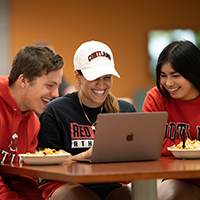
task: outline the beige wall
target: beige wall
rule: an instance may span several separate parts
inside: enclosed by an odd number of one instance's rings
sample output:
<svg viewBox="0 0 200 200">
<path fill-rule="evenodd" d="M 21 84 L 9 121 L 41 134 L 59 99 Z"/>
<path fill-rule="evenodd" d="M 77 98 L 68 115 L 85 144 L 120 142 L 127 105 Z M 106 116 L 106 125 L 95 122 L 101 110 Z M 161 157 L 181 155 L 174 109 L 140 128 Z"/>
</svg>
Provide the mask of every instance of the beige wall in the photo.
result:
<svg viewBox="0 0 200 200">
<path fill-rule="evenodd" d="M 122 79 L 114 78 L 114 83 L 111 91 L 118 97 L 132 97 L 133 92 L 139 87 L 152 87 L 155 83 L 148 70 L 147 35 L 149 30 L 154 29 L 191 28 L 200 30 L 199 16 L 200 0 L 169 0 L 165 1 L 157 0 L 153 0 L 149 1 L 145 0 L 98 0 L 100 1 L 89 0 L 11 0 L 11 51 L 12 58 L 20 48 L 28 44 L 32 44 L 38 40 L 44 39 L 52 43 L 59 54 L 63 56 L 65 63 L 64 74 L 69 80 L 73 82 L 73 65 L 72 61 L 74 52 L 81 43 L 92 39 L 101 41 L 109 45 L 113 51 L 115 60 L 116 67 Z"/>
</svg>

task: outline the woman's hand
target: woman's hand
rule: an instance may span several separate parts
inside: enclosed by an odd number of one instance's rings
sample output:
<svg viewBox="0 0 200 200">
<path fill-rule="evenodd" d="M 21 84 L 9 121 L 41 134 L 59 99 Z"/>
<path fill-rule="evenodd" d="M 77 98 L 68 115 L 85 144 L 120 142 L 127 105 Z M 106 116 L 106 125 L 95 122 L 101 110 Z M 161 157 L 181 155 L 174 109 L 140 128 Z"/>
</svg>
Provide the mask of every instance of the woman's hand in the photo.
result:
<svg viewBox="0 0 200 200">
<path fill-rule="evenodd" d="M 73 156 L 70 154 L 70 156 L 63 162 L 67 162 L 65 163 L 72 161 L 74 160 L 72 159 L 90 159 L 92 154 L 92 151 L 93 147 L 92 147 L 86 151 Z M 66 151 L 63 150 L 58 150 L 64 152 Z"/>
<path fill-rule="evenodd" d="M 77 156 L 81 156 L 81 158 L 84 158 L 84 159 L 90 159 L 92 154 L 93 146 L 89 149 L 88 150 L 77 155 Z M 80 158 L 80 157 L 79 158 Z"/>
</svg>

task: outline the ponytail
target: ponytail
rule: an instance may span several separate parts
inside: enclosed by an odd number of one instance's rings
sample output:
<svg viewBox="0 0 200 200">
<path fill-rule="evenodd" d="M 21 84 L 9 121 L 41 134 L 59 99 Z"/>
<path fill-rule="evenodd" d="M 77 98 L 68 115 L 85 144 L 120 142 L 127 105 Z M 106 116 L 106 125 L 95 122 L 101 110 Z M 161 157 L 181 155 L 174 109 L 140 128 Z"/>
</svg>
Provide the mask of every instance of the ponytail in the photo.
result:
<svg viewBox="0 0 200 200">
<path fill-rule="evenodd" d="M 107 94 L 106 100 L 105 100 L 103 105 L 107 113 L 119 113 L 119 105 L 118 101 L 114 95 L 110 92 L 109 92 L 108 96 Z"/>
</svg>

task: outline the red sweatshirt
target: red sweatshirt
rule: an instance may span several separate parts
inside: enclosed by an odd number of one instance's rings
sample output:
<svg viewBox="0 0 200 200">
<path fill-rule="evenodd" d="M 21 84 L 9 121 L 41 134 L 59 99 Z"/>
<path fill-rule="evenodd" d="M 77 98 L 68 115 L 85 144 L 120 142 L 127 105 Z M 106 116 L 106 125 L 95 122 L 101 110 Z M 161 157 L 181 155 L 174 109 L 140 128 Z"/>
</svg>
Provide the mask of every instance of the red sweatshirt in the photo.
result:
<svg viewBox="0 0 200 200">
<path fill-rule="evenodd" d="M 40 123 L 37 117 L 33 111 L 29 111 L 23 114 L 22 113 L 15 100 L 11 94 L 8 85 L 8 77 L 4 77 L 0 76 L 0 163 L 9 163 L 20 162 L 18 154 L 23 153 L 30 152 L 34 153 L 37 145 L 37 135 L 39 131 L 40 127 Z M 35 178 L 24 176 L 8 174 L 2 174 L 0 171 L 0 200 L 33 200 L 37 199 L 38 200 L 42 199 L 42 198 L 37 187 L 37 181 Z"/>
<path fill-rule="evenodd" d="M 148 91 L 144 101 L 143 108 L 143 112 L 147 112 L 166 111 L 168 112 L 168 118 L 166 126 L 165 137 L 163 144 L 162 155 L 171 155 L 171 152 L 167 150 L 167 147 L 180 143 L 182 136 L 182 134 L 185 134 L 185 138 L 189 138 L 192 140 L 196 139 L 200 140 L 200 97 L 197 98 L 193 100 L 187 101 L 182 100 L 173 98 L 170 95 L 169 99 L 163 97 L 159 92 L 157 88 L 158 87 L 155 87 Z M 196 181 L 190 181 L 200 186 L 200 180 L 196 179 L 194 180 Z"/>
</svg>

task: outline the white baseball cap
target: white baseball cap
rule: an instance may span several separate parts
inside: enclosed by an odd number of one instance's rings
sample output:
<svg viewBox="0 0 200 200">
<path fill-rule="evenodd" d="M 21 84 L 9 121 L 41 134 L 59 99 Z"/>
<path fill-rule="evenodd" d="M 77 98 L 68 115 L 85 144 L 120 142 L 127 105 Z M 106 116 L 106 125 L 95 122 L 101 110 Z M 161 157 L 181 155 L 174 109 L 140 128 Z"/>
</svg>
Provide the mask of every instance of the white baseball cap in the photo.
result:
<svg viewBox="0 0 200 200">
<path fill-rule="evenodd" d="M 95 41 L 90 41 L 83 43 L 76 51 L 74 57 L 74 66 L 75 70 L 81 70 L 85 78 L 89 81 L 95 80 L 96 79 L 102 76 L 110 74 L 120 78 L 120 76 L 116 70 L 115 69 L 115 68 L 112 51 L 111 50 L 108 46 L 101 42 Z"/>
</svg>

